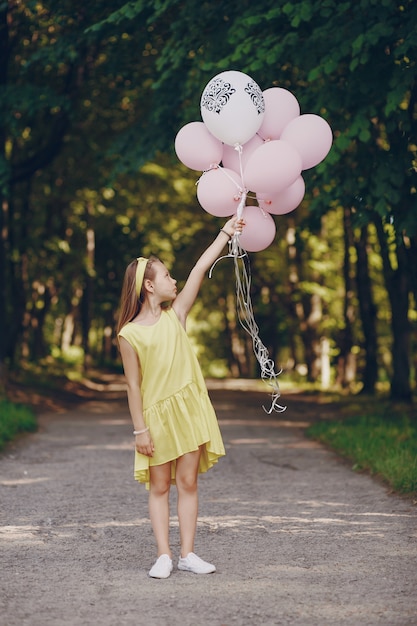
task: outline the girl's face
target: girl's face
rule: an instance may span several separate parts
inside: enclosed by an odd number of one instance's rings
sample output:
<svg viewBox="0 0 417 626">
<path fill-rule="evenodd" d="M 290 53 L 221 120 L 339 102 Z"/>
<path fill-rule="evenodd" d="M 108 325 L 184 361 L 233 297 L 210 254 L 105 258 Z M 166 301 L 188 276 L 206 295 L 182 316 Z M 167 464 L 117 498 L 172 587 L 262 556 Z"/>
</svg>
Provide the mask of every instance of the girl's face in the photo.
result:
<svg viewBox="0 0 417 626">
<path fill-rule="evenodd" d="M 177 294 L 176 280 L 172 278 L 168 270 L 162 262 L 155 262 L 154 269 L 155 274 L 152 282 L 154 289 L 154 295 L 158 296 L 162 302 L 174 300 Z"/>
</svg>

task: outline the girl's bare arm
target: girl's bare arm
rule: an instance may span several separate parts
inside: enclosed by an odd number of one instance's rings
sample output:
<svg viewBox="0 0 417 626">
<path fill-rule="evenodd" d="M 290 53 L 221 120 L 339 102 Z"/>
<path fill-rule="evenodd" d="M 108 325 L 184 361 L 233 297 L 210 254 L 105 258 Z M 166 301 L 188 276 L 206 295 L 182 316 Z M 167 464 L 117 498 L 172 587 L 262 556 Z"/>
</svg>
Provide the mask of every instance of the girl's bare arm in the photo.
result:
<svg viewBox="0 0 417 626">
<path fill-rule="evenodd" d="M 191 271 L 187 280 L 183 288 L 174 301 L 172 306 L 184 328 L 187 316 L 198 294 L 202 282 L 205 275 L 214 262 L 221 254 L 230 237 L 232 237 L 236 230 L 241 230 L 244 223 L 243 220 L 238 220 L 237 217 L 232 217 L 224 226 L 210 246 L 204 251 Z"/>
<path fill-rule="evenodd" d="M 145 430 L 146 426 L 143 415 L 143 410 L 141 390 L 140 386 L 141 380 L 141 374 L 138 357 L 131 345 L 122 337 L 120 337 L 120 349 L 127 386 L 128 405 L 133 425 L 135 431 Z M 135 440 L 136 450 L 140 453 L 149 456 L 153 456 L 154 446 L 150 433 L 147 429 L 145 432 L 135 436 Z"/>
</svg>

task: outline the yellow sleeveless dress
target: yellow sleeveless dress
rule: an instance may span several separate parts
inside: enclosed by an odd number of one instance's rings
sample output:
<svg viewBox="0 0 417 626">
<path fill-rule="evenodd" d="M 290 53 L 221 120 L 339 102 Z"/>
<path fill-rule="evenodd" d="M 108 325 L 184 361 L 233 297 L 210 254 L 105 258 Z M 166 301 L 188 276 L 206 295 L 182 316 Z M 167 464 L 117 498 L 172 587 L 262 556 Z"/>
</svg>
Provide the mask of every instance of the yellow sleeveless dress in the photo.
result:
<svg viewBox="0 0 417 626">
<path fill-rule="evenodd" d="M 149 427 L 155 448 L 153 458 L 135 452 L 134 475 L 135 479 L 149 487 L 149 467 L 171 461 L 171 483 L 175 484 L 176 459 L 188 452 L 194 451 L 203 445 L 199 468 L 199 473 L 205 472 L 212 467 L 225 452 L 215 412 L 210 400 L 202 373 L 191 343 L 174 310 L 170 308 L 162 311 L 159 319 L 154 325 L 146 326 L 131 322 L 125 325 L 119 333 L 131 345 L 138 355 L 142 375 L 141 390 L 145 424 Z"/>
</svg>

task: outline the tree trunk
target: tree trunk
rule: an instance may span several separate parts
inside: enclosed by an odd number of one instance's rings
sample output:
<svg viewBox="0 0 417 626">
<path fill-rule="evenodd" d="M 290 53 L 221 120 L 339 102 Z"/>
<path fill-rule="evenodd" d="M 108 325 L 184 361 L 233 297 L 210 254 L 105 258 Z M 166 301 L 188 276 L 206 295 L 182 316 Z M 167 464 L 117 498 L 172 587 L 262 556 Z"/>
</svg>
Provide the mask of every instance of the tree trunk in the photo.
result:
<svg viewBox="0 0 417 626">
<path fill-rule="evenodd" d="M 229 360 L 229 366 L 233 377 L 249 377 L 249 366 L 246 354 L 245 345 L 245 337 L 240 336 L 239 328 L 244 334 L 244 331 L 237 322 L 235 294 L 228 294 L 226 301 L 226 315 L 227 335 L 229 339 L 230 347 L 227 353 L 233 356 Z"/>
<path fill-rule="evenodd" d="M 392 331 L 393 335 L 392 356 L 393 372 L 391 380 L 391 397 L 394 401 L 405 402 L 411 402 L 412 398 L 410 379 L 410 325 L 408 317 L 409 307 L 409 291 L 410 287 L 408 276 L 407 260 L 403 242 L 397 240 L 396 251 L 397 268 L 393 269 L 390 259 L 386 235 L 381 221 L 377 216 L 375 220 L 383 261 L 384 275 L 392 312 Z"/>
<path fill-rule="evenodd" d="M 364 226 L 361 230 L 360 238 L 355 243 L 357 255 L 356 280 L 360 314 L 364 336 L 365 366 L 362 377 L 363 387 L 361 392 L 371 394 L 375 393 L 375 389 L 378 377 L 377 347 L 376 314 L 376 308 L 374 304 L 369 269 L 367 249 L 368 227 Z"/>
<path fill-rule="evenodd" d="M 7 201 L 4 197 L 0 211 L 0 329 L 4 329 L 0 333 L 0 397 L 5 394 L 7 382 L 7 367 L 6 360 L 7 348 L 6 343 L 7 331 L 7 281 L 6 277 L 7 267 L 6 260 L 7 256 L 6 252 L 7 240 L 6 215 L 7 215 Z"/>
<path fill-rule="evenodd" d="M 296 307 L 299 315 L 301 336 L 304 346 L 307 370 L 307 377 L 309 382 L 316 382 L 319 378 L 321 370 L 321 344 L 318 330 L 322 319 L 322 302 L 319 294 L 311 294 L 303 298 L 303 305 Z"/>
<path fill-rule="evenodd" d="M 411 237 L 409 241 L 409 245 L 406 249 L 406 261 L 409 272 L 410 287 L 413 295 L 415 314 L 417 311 L 417 237 Z M 416 317 L 414 314 L 414 322 L 411 331 L 411 340 L 412 370 L 414 374 L 414 387 L 417 388 L 417 328 Z"/>
<path fill-rule="evenodd" d="M 34 306 L 31 315 L 30 326 L 32 330 L 31 353 L 31 359 L 35 361 L 46 356 L 48 351 L 45 343 L 44 332 L 44 325 L 46 317 L 50 309 L 51 299 L 51 294 L 47 286 L 44 286 L 43 301 L 39 303 L 39 299 L 43 296 L 37 294 L 36 306 Z"/>
<path fill-rule="evenodd" d="M 287 237 L 289 265 L 289 278 L 292 312 L 292 316 L 298 320 L 298 324 L 300 335 L 304 348 L 304 353 L 307 370 L 307 377 L 310 382 L 315 382 L 320 377 L 321 355 L 321 350 L 320 339 L 318 331 L 322 318 L 322 302 L 319 294 L 301 294 L 299 284 L 302 267 L 297 248 L 295 238 L 295 229 L 291 226 L 287 231 Z"/>
<path fill-rule="evenodd" d="M 321 387 L 324 391 L 330 388 L 331 378 L 330 355 L 330 343 L 327 337 L 323 337 L 321 341 Z"/>
<path fill-rule="evenodd" d="M 8 239 L 7 228 L 8 203 L 5 194 L 1 193 L 1 199 L 0 213 L 0 330 L 0 397 L 5 394 L 7 379 L 7 365 L 6 360 L 7 348 L 6 344 L 7 330 L 7 243 Z M 8 32 L 8 25 L 7 21 L 8 3 L 3 3 L 0 13 L 0 87 L 6 85 L 7 81 L 7 73 L 9 53 Z M 6 133 L 4 127 L 0 125 L 0 160 L 5 162 L 6 156 L 5 150 L 6 140 Z M 5 186 L 5 181 L 1 180 L 1 187 Z"/>
<path fill-rule="evenodd" d="M 410 402 L 412 398 L 410 374 L 410 325 L 408 317 L 409 309 L 409 287 L 406 263 L 405 252 L 403 246 L 397 249 L 398 268 L 395 273 L 393 284 L 391 288 L 393 293 L 391 304 L 392 310 L 393 346 L 393 375 L 391 383 L 391 398 L 395 400 Z"/>
<path fill-rule="evenodd" d="M 86 246 L 85 279 L 82 299 L 81 300 L 81 317 L 82 339 L 82 344 L 84 355 L 84 369 L 87 370 L 91 364 L 91 360 L 89 336 L 93 304 L 94 283 L 95 261 L 95 234 L 93 220 L 93 207 L 89 203 L 86 208 L 86 221 L 87 225 L 86 238 Z"/>
<path fill-rule="evenodd" d="M 343 318 L 344 316 L 344 326 L 339 338 L 339 347 L 340 351 L 337 370 L 337 383 L 344 388 L 348 387 L 355 380 L 356 374 L 356 358 L 352 351 L 353 343 L 353 325 L 355 318 L 355 308 L 353 304 L 354 284 L 353 285 L 350 257 L 350 250 L 353 244 L 353 237 L 351 221 L 351 209 L 346 207 L 343 214 L 344 250 L 343 275 L 345 288 L 344 307 Z"/>
<path fill-rule="evenodd" d="M 10 367 L 13 367 L 19 339 L 21 337 L 24 327 L 23 325 L 26 308 L 26 294 L 24 281 L 27 273 L 25 261 L 27 257 L 21 254 L 22 241 L 21 236 L 21 223 L 24 219 L 23 215 L 17 210 L 10 194 L 10 200 L 7 204 L 8 212 L 6 275 L 7 284 L 6 287 L 6 326 L 7 330 L 6 339 L 6 358 Z M 19 254 L 13 256 L 12 251 L 19 251 Z"/>
</svg>

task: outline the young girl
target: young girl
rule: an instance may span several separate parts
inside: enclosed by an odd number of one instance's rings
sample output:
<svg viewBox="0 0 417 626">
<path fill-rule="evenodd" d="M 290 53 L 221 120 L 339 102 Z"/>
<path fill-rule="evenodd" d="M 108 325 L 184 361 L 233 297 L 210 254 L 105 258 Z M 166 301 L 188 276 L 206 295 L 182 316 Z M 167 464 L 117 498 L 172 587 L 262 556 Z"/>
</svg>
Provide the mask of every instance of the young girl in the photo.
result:
<svg viewBox="0 0 417 626">
<path fill-rule="evenodd" d="M 180 531 L 181 553 L 178 564 L 178 569 L 200 574 L 212 573 L 217 569 L 194 554 L 194 542 L 197 523 L 198 504 L 197 475 L 212 467 L 225 452 L 217 421 L 199 365 L 185 330 L 187 316 L 196 298 L 204 276 L 235 232 L 241 232 L 244 222 L 234 217 L 229 219 L 216 238 L 201 256 L 192 270 L 181 292 L 177 294 L 176 281 L 161 261 L 152 256 L 148 259 L 140 257 L 127 267 L 123 284 L 117 332 L 127 385 L 128 404 L 134 428 L 135 444 L 135 478 L 149 488 L 149 512 L 157 547 L 157 560 L 148 574 L 155 578 L 168 578 L 173 568 L 169 539 L 169 493 L 171 484 L 176 484 L 178 499 L 177 507 Z"/>
</svg>

